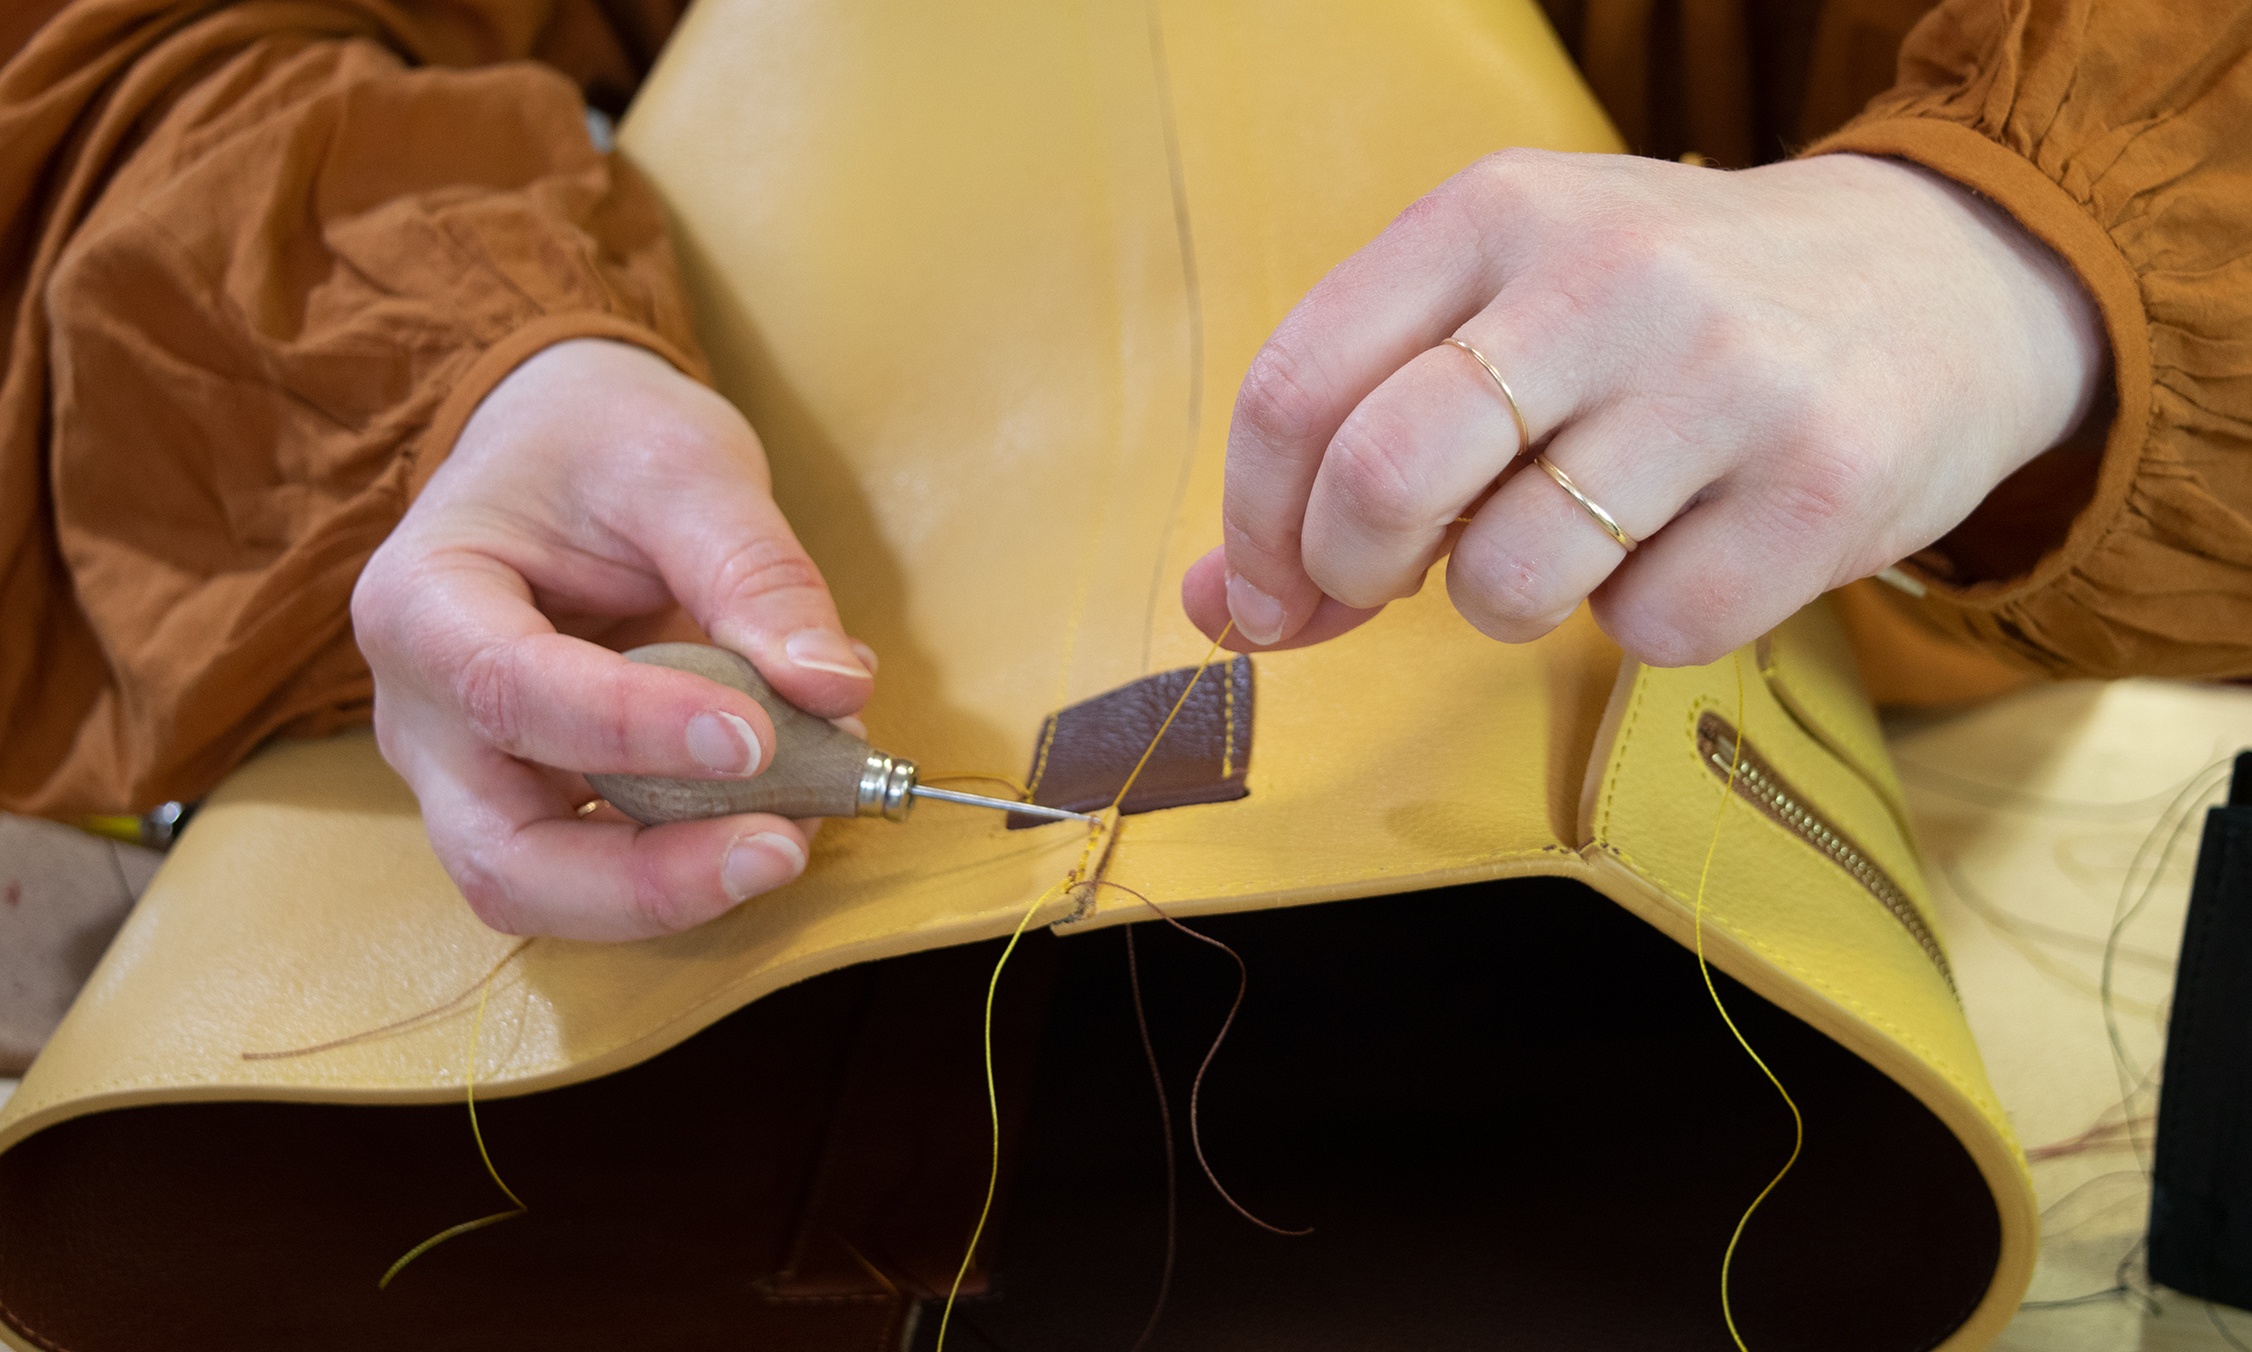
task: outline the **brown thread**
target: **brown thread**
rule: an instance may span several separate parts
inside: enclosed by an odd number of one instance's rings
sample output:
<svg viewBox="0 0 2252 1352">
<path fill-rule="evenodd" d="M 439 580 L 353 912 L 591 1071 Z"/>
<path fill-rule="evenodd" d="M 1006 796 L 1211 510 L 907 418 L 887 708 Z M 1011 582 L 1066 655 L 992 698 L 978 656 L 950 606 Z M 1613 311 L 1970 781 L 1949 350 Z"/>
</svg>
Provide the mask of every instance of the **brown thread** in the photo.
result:
<svg viewBox="0 0 2252 1352">
<path fill-rule="evenodd" d="M 1225 953 L 1238 969 L 1239 983 L 1234 1001 L 1192 1081 L 1189 1112 L 1190 1132 L 1194 1156 L 1212 1188 L 1227 1205 L 1252 1224 L 1281 1236 L 1298 1237 L 1313 1234 L 1313 1227 L 1293 1229 L 1278 1226 L 1258 1217 L 1233 1198 L 1217 1177 L 1202 1148 L 1200 1132 L 1200 1094 L 1207 1074 L 1240 1011 L 1248 988 L 1248 967 L 1238 952 L 1226 943 L 1194 929 L 1172 917 L 1147 896 L 1130 887 L 1103 878 L 1092 880 L 1093 887 L 1107 886 L 1132 896 L 1175 930 Z M 1137 1014 L 1139 1008 L 1137 984 Z"/>
<path fill-rule="evenodd" d="M 273 1061 L 319 1054 L 410 1029 L 421 1024 L 436 1020 L 466 1003 L 470 998 L 487 992 L 492 981 L 536 940 L 528 937 L 514 945 L 475 983 L 446 1002 L 375 1028 L 304 1047 L 272 1051 L 246 1051 L 239 1054 L 243 1061 Z"/>
<path fill-rule="evenodd" d="M 992 1062 L 992 1013 L 999 982 L 1010 957 L 1035 913 L 1052 897 L 1067 895 L 1094 878 L 1088 866 L 1096 859 L 1096 844 L 1105 842 L 1099 868 L 1105 866 L 1118 834 L 1111 824 L 1098 820 L 1092 824 L 1080 859 L 1055 886 L 1040 894 L 1023 913 L 997 960 L 987 987 L 983 1035 L 986 1098 L 992 1125 L 992 1162 L 985 1199 L 943 1307 L 935 1352 L 942 1352 L 962 1283 L 972 1263 L 985 1230 L 999 1181 L 1001 1142 L 997 1084 Z M 1234 628 L 1232 619 L 1212 642 L 1191 677 L 1107 809 L 1114 814 Z M 1194 1095 L 1192 1091 L 1192 1140 L 1194 1136 Z"/>
<path fill-rule="evenodd" d="M 1133 1010 L 1142 1046 L 1151 1074 L 1161 1121 L 1164 1150 L 1166 1211 L 1164 1256 L 1158 1290 L 1150 1315 L 1129 1352 L 1140 1352 L 1157 1329 L 1167 1304 L 1177 1256 L 1177 1225 L 1178 1203 L 1177 1153 L 1169 1100 L 1147 1020 L 1140 981 L 1135 940 L 1135 925 L 1123 926 Z"/>
<path fill-rule="evenodd" d="M 1204 403 L 1205 321 L 1192 220 L 1189 208 L 1175 102 L 1158 0 L 1146 0 L 1145 13 L 1168 175 L 1182 279 L 1187 342 L 1186 363 L 1188 380 L 1184 442 L 1171 499 L 1156 548 L 1145 608 L 1141 671 L 1150 672 L 1156 616 L 1176 531 L 1197 462 Z"/>
</svg>

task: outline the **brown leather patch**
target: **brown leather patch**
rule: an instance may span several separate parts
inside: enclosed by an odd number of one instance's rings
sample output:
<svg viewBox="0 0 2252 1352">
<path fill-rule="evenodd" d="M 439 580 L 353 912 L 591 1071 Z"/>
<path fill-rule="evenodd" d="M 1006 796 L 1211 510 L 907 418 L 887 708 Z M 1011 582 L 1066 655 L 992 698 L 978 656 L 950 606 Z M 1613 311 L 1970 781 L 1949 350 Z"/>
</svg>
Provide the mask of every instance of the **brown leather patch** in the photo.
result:
<svg viewBox="0 0 2252 1352">
<path fill-rule="evenodd" d="M 1252 728 L 1254 684 L 1250 657 L 1241 655 L 1206 669 L 1168 728 L 1165 720 L 1198 670 L 1186 667 L 1155 674 L 1051 714 L 1041 732 L 1027 782 L 1033 802 L 1076 811 L 1094 811 L 1108 806 L 1163 726 L 1164 732 L 1119 808 L 1128 815 L 1191 804 L 1227 801 L 1245 797 Z M 1042 825 L 1042 819 L 1011 813 L 1009 829 Z"/>
</svg>

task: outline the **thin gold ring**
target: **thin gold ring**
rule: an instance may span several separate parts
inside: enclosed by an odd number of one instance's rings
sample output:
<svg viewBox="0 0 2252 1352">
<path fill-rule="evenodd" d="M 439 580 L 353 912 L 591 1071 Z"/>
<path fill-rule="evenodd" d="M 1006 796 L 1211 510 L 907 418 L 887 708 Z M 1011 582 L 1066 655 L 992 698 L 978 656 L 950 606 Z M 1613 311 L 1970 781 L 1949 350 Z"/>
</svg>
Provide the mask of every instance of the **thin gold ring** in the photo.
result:
<svg viewBox="0 0 2252 1352">
<path fill-rule="evenodd" d="M 1529 425 L 1513 392 L 1494 364 L 1474 346 L 1458 338 L 1450 337 L 1442 340 L 1443 344 L 1455 347 L 1471 356 L 1492 379 L 1506 401 L 1520 438 L 1518 448 L 1511 458 L 1523 455 L 1532 446 Z"/>
<path fill-rule="evenodd" d="M 1611 514 L 1591 499 L 1557 466 L 1544 454 L 1536 457 L 1534 462 L 1628 553 L 1634 552 L 1640 542 L 1625 530 Z"/>
</svg>

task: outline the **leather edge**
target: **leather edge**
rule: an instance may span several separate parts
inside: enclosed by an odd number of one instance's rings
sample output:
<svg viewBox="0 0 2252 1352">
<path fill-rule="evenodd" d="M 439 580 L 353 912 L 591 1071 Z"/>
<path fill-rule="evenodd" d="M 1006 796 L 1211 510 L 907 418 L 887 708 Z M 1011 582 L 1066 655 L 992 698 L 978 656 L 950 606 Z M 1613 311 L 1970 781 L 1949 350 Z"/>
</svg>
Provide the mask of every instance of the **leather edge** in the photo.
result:
<svg viewBox="0 0 2252 1352">
<path fill-rule="evenodd" d="M 1592 746 L 1585 771 L 1577 812 L 1576 844 L 1584 851 L 1590 848 L 1599 835 L 1596 819 L 1603 787 L 1611 777 L 1621 731 L 1638 682 L 1645 667 L 1637 659 L 1621 653 L 1619 668 Z"/>
<path fill-rule="evenodd" d="M 1839 1005 L 1764 959 L 1721 928 L 1707 926 L 1703 943 L 1710 964 L 1884 1073 L 1934 1113 L 1962 1145 L 1986 1181 L 2000 1218 L 2001 1246 L 1985 1296 L 1958 1327 L 1933 1348 L 1933 1352 L 1974 1352 L 1990 1345 L 2019 1310 L 2033 1275 L 2039 1239 L 2039 1209 L 2014 1147 L 1998 1135 L 1983 1113 L 1947 1080 Z M 1696 943 L 1694 918 L 1688 909 L 1607 851 L 1591 850 L 1585 882 L 1691 951 Z"/>
</svg>

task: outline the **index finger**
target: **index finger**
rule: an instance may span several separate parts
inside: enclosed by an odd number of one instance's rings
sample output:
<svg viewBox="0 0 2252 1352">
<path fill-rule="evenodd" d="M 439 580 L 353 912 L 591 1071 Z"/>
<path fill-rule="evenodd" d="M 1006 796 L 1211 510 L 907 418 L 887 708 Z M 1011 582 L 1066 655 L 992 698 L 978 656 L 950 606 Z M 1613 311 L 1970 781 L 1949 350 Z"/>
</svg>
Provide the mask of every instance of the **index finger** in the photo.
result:
<svg viewBox="0 0 2252 1352">
<path fill-rule="evenodd" d="M 484 748 L 464 748 L 461 754 L 433 759 L 410 776 L 435 852 L 479 918 L 498 931 L 596 941 L 632 940 L 674 933 L 702 924 L 749 898 L 793 881 L 806 867 L 810 842 L 803 826 L 770 814 L 749 814 L 652 826 L 580 818 L 553 783 L 538 771 Z"/>
<path fill-rule="evenodd" d="M 776 741 L 771 718 L 750 696 L 691 673 L 636 662 L 595 644 L 558 633 L 533 603 L 527 584 L 507 566 L 481 555 L 442 557 L 418 576 L 404 644 L 407 668 L 429 698 L 452 711 L 476 738 L 510 756 L 572 771 L 702 777 L 748 776 L 763 768 Z"/>
<path fill-rule="evenodd" d="M 1475 167 L 1422 199 L 1316 285 L 1283 321 L 1252 362 L 1234 408 L 1229 437 L 1223 510 L 1229 609 L 1241 634 L 1264 647 L 1294 636 L 1320 608 L 1323 595 L 1301 563 L 1301 529 L 1316 477 L 1329 445 L 1352 410 L 1396 371 L 1452 333 L 1491 299 L 1502 281 L 1502 251 L 1481 224 L 1486 214 L 1472 209 Z"/>
</svg>

